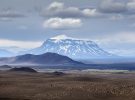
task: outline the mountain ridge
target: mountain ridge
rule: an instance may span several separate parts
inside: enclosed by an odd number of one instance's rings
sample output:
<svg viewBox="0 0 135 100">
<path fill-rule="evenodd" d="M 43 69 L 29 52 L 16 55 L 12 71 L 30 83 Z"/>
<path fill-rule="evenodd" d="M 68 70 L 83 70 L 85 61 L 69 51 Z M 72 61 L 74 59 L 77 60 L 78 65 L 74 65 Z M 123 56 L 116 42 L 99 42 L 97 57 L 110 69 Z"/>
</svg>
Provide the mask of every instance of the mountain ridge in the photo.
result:
<svg viewBox="0 0 135 100">
<path fill-rule="evenodd" d="M 69 66 L 80 65 L 84 65 L 83 63 L 76 61 L 75 61 L 70 58 L 66 56 L 61 55 L 54 53 L 49 52 L 47 53 L 46 53 L 39 55 L 28 54 L 22 55 L 17 56 L 13 57 L 0 58 L 0 64 L 24 64 L 28 65 L 33 64 L 33 65 L 36 64 L 43 65 L 41 64 L 46 65 L 52 66 L 50 65 L 56 66 L 60 65 L 65 66 Z"/>
</svg>

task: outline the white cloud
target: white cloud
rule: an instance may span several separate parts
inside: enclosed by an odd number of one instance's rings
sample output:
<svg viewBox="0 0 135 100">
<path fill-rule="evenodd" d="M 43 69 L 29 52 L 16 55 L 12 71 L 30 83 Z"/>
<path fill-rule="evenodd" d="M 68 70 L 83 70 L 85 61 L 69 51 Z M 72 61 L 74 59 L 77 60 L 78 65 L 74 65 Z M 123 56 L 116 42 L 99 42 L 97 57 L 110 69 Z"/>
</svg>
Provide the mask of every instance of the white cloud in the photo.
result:
<svg viewBox="0 0 135 100">
<path fill-rule="evenodd" d="M 82 24 L 81 20 L 79 19 L 67 18 L 61 19 L 63 18 L 51 18 L 47 20 L 46 20 L 43 25 L 45 28 L 59 29 L 66 29 L 77 28 L 81 26 Z"/>
<path fill-rule="evenodd" d="M 91 8 L 80 9 L 77 7 L 71 7 L 73 6 L 69 7 L 67 7 L 63 4 L 65 3 L 58 2 L 54 2 L 52 3 L 46 8 L 41 13 L 41 15 L 47 17 L 45 16 L 54 17 L 68 18 L 71 17 L 69 18 L 73 17 L 71 18 L 75 17 L 79 18 L 80 17 L 94 17 L 102 15 L 95 9 L 93 8 L 89 9 Z"/>
<path fill-rule="evenodd" d="M 112 43 L 121 44 L 119 43 L 126 44 L 124 43 L 128 44 L 127 43 L 131 44 L 129 43 L 134 44 L 135 44 L 135 38 L 134 40 L 135 34 L 134 32 L 119 32 L 121 33 L 110 34 L 101 36 L 99 40 L 95 40 L 98 42 L 102 44 L 108 44 Z"/>
<path fill-rule="evenodd" d="M 95 17 L 100 15 L 102 14 L 98 13 L 97 9 L 85 9 L 81 12 L 86 16 L 89 17 L 93 17 L 91 16 Z"/>
<path fill-rule="evenodd" d="M 110 53 L 117 54 L 121 56 L 127 56 L 128 57 L 135 56 L 134 53 L 135 55 L 135 49 L 130 49 L 132 48 L 128 49 L 113 49 L 109 50 Z"/>
<path fill-rule="evenodd" d="M 119 33 L 110 34 L 106 35 L 103 35 L 99 37 L 95 37 L 95 39 L 92 39 L 95 41 L 103 48 L 108 51 L 112 53 L 124 56 L 135 56 L 135 51 L 134 51 L 135 49 L 134 44 L 135 46 L 135 41 L 134 36 L 135 38 L 135 32 L 121 32 Z"/>
<path fill-rule="evenodd" d="M 48 10 L 52 10 L 63 9 L 64 7 L 64 3 L 58 2 L 54 2 L 50 4 L 48 8 Z"/>
<path fill-rule="evenodd" d="M 115 40 L 116 40 L 123 43 L 134 43 L 135 45 L 135 38 L 134 40 L 135 34 L 134 32 L 121 32 L 123 33 L 119 33 L 111 37 L 115 38 Z"/>
<path fill-rule="evenodd" d="M 38 42 L 34 41 L 18 41 L 12 40 L 0 39 L 0 47 L 6 46 L 7 47 L 16 46 L 22 48 L 34 48 L 40 46 L 42 43 L 43 42 L 37 41 Z M 33 44 L 34 44 L 34 45 L 33 46 Z"/>
</svg>

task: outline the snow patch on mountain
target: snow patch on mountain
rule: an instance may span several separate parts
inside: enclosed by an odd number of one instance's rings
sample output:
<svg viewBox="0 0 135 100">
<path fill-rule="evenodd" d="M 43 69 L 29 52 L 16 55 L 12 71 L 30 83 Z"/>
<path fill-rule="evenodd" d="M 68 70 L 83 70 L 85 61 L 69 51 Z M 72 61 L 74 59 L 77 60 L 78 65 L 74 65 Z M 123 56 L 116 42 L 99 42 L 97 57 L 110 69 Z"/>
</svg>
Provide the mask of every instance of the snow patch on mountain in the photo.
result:
<svg viewBox="0 0 135 100">
<path fill-rule="evenodd" d="M 70 39 L 72 38 L 65 36 L 67 35 L 58 35 L 58 36 L 50 38 L 51 39 L 55 39 L 59 40 L 64 39 Z"/>
</svg>

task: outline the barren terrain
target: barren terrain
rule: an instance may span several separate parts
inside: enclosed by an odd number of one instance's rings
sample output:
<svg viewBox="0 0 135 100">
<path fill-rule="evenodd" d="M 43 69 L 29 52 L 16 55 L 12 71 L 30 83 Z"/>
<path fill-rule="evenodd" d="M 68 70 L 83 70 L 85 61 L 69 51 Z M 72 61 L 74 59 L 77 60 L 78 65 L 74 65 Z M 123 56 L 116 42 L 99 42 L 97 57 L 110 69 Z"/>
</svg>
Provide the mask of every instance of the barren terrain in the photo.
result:
<svg viewBox="0 0 135 100">
<path fill-rule="evenodd" d="M 0 100 L 135 100 L 135 81 L 134 74 L 121 74 L 123 73 L 115 74 L 105 74 L 107 75 L 101 74 L 94 74 L 84 75 L 86 74 L 81 75 L 77 74 L 73 74 L 57 75 L 49 73 L 30 73 L 10 72 L 1 71 L 0 74 Z"/>
</svg>

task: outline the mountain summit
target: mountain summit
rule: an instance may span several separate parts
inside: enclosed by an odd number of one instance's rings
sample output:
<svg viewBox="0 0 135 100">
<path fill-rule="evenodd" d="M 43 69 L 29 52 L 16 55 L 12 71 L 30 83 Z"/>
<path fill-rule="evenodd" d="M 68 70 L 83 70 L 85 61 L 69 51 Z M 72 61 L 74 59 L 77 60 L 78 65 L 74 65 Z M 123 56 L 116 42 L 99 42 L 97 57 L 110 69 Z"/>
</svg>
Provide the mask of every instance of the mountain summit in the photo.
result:
<svg viewBox="0 0 135 100">
<path fill-rule="evenodd" d="M 55 37 L 49 38 L 52 39 L 60 40 L 67 39 L 74 39 L 72 38 L 67 36 L 63 34 L 64 35 L 59 35 Z"/>
<path fill-rule="evenodd" d="M 62 35 L 58 36 L 48 39 L 39 47 L 31 50 L 26 53 L 35 54 L 42 54 L 47 52 L 51 52 L 56 53 L 58 54 L 67 56 L 74 59 L 80 59 L 84 58 L 82 59 L 97 58 L 106 57 L 110 57 L 113 55 L 109 53 L 100 48 L 95 42 L 87 40 L 82 40 L 68 37 L 65 35 Z"/>
</svg>

